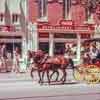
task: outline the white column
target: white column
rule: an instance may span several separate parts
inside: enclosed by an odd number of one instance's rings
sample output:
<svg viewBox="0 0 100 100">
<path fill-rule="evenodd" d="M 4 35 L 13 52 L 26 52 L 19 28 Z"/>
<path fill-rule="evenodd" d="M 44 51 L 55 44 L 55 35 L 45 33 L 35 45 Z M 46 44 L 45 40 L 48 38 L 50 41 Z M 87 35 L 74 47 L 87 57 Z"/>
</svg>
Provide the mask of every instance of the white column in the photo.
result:
<svg viewBox="0 0 100 100">
<path fill-rule="evenodd" d="M 93 24 L 94 24 L 94 17 L 93 19 L 94 15 L 92 13 L 88 19 L 88 22 L 86 23 Z"/>
<path fill-rule="evenodd" d="M 71 0 L 63 0 L 63 6 L 64 14 L 64 18 L 67 20 L 71 20 Z"/>
<path fill-rule="evenodd" d="M 80 63 L 81 51 L 81 39 L 79 34 L 77 34 L 77 59 L 78 63 Z"/>
<path fill-rule="evenodd" d="M 35 51 L 39 50 L 38 49 L 38 37 L 37 24 L 35 22 L 34 24 L 30 23 L 28 28 L 29 32 L 28 32 L 30 35 L 30 42 L 29 43 L 30 47 L 29 45 L 30 49 L 31 49 Z"/>
<path fill-rule="evenodd" d="M 38 40 L 38 33 L 37 28 L 37 24 L 34 24 L 32 28 L 33 29 L 32 32 L 32 49 L 36 51 L 38 50 L 39 41 Z"/>
<path fill-rule="evenodd" d="M 54 54 L 54 41 L 53 34 L 51 33 L 49 33 L 49 56 L 53 56 Z"/>
<path fill-rule="evenodd" d="M 25 36 L 23 36 L 22 39 L 22 58 L 26 55 L 27 51 L 27 45 Z"/>
</svg>

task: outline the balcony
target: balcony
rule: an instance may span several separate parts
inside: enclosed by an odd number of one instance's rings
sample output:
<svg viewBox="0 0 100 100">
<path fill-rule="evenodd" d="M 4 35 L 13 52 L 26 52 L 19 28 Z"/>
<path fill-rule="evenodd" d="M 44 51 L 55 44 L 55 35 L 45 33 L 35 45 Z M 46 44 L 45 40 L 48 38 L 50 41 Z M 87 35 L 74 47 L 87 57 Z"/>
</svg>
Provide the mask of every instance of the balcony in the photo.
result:
<svg viewBox="0 0 100 100">
<path fill-rule="evenodd" d="M 10 26 L 4 25 L 0 25 L 0 32 L 17 32 L 21 31 L 21 26 L 19 25 L 15 25 L 17 26 L 13 25 L 8 25 Z"/>
</svg>

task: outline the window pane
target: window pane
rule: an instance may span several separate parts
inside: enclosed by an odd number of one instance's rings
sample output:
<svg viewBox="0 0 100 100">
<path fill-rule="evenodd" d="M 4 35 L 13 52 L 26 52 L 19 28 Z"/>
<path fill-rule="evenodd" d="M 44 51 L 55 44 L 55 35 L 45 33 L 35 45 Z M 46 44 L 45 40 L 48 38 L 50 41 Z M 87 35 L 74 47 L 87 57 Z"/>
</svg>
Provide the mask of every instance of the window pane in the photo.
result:
<svg viewBox="0 0 100 100">
<path fill-rule="evenodd" d="M 4 16 L 3 14 L 0 14 L 0 20 L 2 23 Z"/>
<path fill-rule="evenodd" d="M 12 17 L 12 22 L 14 23 L 18 21 L 18 15 L 17 14 L 13 14 Z"/>
</svg>

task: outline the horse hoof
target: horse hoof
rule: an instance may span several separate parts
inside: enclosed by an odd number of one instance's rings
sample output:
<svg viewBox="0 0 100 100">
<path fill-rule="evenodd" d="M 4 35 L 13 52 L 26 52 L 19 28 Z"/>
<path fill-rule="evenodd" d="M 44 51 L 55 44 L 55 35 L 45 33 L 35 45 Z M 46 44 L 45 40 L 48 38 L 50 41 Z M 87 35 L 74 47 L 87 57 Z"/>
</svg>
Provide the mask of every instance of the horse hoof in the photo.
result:
<svg viewBox="0 0 100 100">
<path fill-rule="evenodd" d="M 40 82 L 41 87 L 43 84 L 43 82 Z"/>
<path fill-rule="evenodd" d="M 39 85 L 41 82 L 42 81 L 38 81 Z"/>
<path fill-rule="evenodd" d="M 57 82 L 59 80 L 57 79 L 54 81 Z"/>
<path fill-rule="evenodd" d="M 65 82 L 62 82 L 62 84 L 65 84 Z"/>
<path fill-rule="evenodd" d="M 63 79 L 62 84 L 65 84 L 66 80 L 64 80 Z"/>
<path fill-rule="evenodd" d="M 50 85 L 50 83 L 47 84 Z"/>
</svg>

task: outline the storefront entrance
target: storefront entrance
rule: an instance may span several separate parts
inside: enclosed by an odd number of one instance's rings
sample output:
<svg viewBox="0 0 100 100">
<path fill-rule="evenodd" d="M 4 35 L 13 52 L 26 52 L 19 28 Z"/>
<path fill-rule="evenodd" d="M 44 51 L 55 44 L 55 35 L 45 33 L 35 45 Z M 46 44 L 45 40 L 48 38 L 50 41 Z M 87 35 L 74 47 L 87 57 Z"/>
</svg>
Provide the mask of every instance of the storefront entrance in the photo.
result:
<svg viewBox="0 0 100 100">
<path fill-rule="evenodd" d="M 14 48 L 18 47 L 20 50 L 21 52 L 21 46 L 22 48 L 21 43 L 0 43 L 0 45 L 5 44 L 6 46 L 7 52 L 12 54 L 11 55 L 13 58 L 13 52 Z"/>
<path fill-rule="evenodd" d="M 20 50 L 21 52 L 22 46 L 22 37 L 20 36 L 0 36 L 0 45 L 5 44 L 6 46 L 6 48 L 8 53 L 11 53 L 11 56 L 13 56 L 13 51 L 17 46 Z"/>
<path fill-rule="evenodd" d="M 47 53 L 49 52 L 49 43 L 47 42 L 40 42 L 39 45 L 39 49 L 43 50 L 46 54 Z"/>
<path fill-rule="evenodd" d="M 59 41 L 58 43 L 54 43 L 54 54 L 64 54 L 65 48 L 65 43 L 60 43 Z"/>
</svg>

